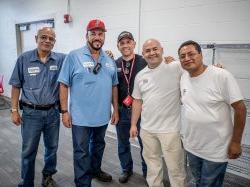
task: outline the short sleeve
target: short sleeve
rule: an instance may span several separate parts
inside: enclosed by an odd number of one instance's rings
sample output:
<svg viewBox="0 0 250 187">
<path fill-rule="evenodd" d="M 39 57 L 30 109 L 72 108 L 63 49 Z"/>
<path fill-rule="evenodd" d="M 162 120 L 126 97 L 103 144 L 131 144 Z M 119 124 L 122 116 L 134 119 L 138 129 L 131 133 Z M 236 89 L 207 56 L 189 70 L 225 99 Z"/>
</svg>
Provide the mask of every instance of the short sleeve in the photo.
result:
<svg viewBox="0 0 250 187">
<path fill-rule="evenodd" d="M 225 80 L 220 82 L 224 84 L 221 84 L 222 89 L 222 94 L 225 99 L 226 102 L 231 105 L 231 104 L 236 102 L 240 100 L 243 100 L 244 98 L 242 94 L 238 84 L 236 80 L 231 73 L 225 70 L 224 69 L 222 76 L 223 74 L 223 80 Z"/>
<path fill-rule="evenodd" d="M 22 69 L 23 63 L 23 56 L 21 56 L 18 58 L 13 71 L 10 79 L 9 82 L 10 85 L 20 88 L 22 88 L 23 82 L 23 67 Z"/>
<path fill-rule="evenodd" d="M 139 76 L 138 75 L 140 74 L 137 74 L 134 81 L 134 86 L 132 96 L 134 99 L 142 99 L 141 94 L 139 87 Z"/>
<path fill-rule="evenodd" d="M 178 73 L 179 77 L 180 76 L 185 72 L 181 65 L 180 61 L 174 61 L 168 64 L 164 63 L 164 67 L 168 67 L 168 66 L 172 67 L 173 70 L 177 73 Z"/>
<path fill-rule="evenodd" d="M 73 67 L 74 62 L 73 62 L 72 58 L 73 58 L 71 54 L 67 55 L 64 61 L 58 78 L 58 82 L 60 82 L 70 87 L 72 84 Z"/>
<path fill-rule="evenodd" d="M 118 85 L 119 82 L 118 81 L 117 68 L 117 66 L 115 62 L 114 61 L 115 71 L 112 78 L 112 84 L 113 86 Z"/>
</svg>

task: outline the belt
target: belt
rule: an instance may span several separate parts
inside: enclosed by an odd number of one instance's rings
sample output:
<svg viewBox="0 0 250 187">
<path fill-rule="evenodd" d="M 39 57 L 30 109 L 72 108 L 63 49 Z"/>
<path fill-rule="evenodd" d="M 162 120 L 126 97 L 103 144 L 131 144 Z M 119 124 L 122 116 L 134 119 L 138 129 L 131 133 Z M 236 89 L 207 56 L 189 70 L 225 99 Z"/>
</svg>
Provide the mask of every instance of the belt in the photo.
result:
<svg viewBox="0 0 250 187">
<path fill-rule="evenodd" d="M 48 110 L 58 105 L 58 102 L 54 103 L 55 104 L 43 105 L 36 105 L 23 102 L 22 101 L 22 105 L 35 110 Z"/>
</svg>

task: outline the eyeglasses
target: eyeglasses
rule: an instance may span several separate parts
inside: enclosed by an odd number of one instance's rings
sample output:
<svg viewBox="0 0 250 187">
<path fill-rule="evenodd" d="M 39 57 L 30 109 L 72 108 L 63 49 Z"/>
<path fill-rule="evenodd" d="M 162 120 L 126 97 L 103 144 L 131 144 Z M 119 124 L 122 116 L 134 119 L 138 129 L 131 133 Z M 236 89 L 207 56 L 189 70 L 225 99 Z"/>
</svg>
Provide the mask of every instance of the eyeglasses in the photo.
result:
<svg viewBox="0 0 250 187">
<path fill-rule="evenodd" d="M 38 37 L 43 41 L 47 41 L 48 40 L 52 43 L 53 43 L 57 40 L 53 37 L 51 37 L 46 35 L 42 35 Z"/>
<path fill-rule="evenodd" d="M 186 54 L 181 54 L 179 57 L 180 60 L 183 60 L 187 57 L 191 59 L 195 58 L 196 55 L 200 53 L 188 53 Z"/>
</svg>

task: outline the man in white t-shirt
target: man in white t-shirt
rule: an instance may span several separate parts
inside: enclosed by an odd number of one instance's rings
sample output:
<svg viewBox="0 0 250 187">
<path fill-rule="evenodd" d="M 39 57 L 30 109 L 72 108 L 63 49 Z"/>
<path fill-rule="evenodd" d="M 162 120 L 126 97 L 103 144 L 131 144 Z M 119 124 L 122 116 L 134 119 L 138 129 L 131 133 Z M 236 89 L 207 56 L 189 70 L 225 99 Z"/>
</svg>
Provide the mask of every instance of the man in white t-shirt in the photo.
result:
<svg viewBox="0 0 250 187">
<path fill-rule="evenodd" d="M 163 187 L 163 168 L 162 155 L 167 165 L 170 182 L 172 187 L 184 187 L 186 176 L 184 164 L 184 151 L 182 147 L 180 136 L 180 89 L 179 84 L 182 71 L 179 61 L 168 64 L 163 63 L 163 49 L 158 40 L 150 39 L 144 43 L 142 54 L 148 65 L 136 75 L 132 96 L 133 96 L 132 112 L 130 136 L 134 137 L 138 135 L 138 131 L 136 125 L 141 113 L 141 130 L 140 135 L 144 146 L 143 155 L 148 167 L 147 177 L 146 177 L 149 187 Z"/>
<path fill-rule="evenodd" d="M 201 49 L 198 43 L 191 41 L 187 41 L 182 44 L 178 51 L 180 61 L 183 68 L 187 71 L 182 75 L 180 84 L 181 88 L 182 101 L 184 108 L 184 118 L 185 122 L 183 144 L 184 142 L 184 147 L 187 152 L 189 164 L 197 186 L 205 186 L 218 187 L 222 186 L 228 159 L 237 159 L 241 154 L 241 141 L 246 119 L 246 109 L 241 92 L 235 79 L 227 70 L 210 66 L 203 65 L 203 59 Z M 231 115 L 231 107 L 234 111 L 234 123 L 231 116 Z"/>
</svg>

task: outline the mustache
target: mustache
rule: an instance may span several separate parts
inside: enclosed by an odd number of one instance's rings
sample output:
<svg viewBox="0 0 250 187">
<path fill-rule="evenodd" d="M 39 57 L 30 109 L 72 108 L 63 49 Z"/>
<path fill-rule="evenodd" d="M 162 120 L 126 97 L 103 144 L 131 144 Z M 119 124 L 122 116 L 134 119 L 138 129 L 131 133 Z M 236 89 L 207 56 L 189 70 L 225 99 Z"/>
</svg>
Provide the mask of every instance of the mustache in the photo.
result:
<svg viewBox="0 0 250 187">
<path fill-rule="evenodd" d="M 102 41 L 100 40 L 94 40 L 93 42 L 92 40 L 92 44 L 94 42 L 98 42 L 102 43 Z"/>
<path fill-rule="evenodd" d="M 103 44 L 101 41 L 100 44 L 98 44 L 95 48 L 95 44 L 94 46 L 93 42 L 88 41 L 89 46 L 93 49 L 96 50 L 100 50 L 103 45 Z"/>
</svg>

